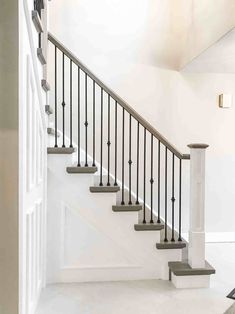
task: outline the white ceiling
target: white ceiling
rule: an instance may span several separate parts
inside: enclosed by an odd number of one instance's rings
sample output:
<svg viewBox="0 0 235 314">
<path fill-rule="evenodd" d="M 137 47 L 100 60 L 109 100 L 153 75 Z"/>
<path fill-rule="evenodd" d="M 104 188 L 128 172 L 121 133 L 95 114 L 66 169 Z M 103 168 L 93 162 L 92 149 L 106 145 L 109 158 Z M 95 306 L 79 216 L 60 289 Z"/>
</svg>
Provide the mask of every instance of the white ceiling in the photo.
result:
<svg viewBox="0 0 235 314">
<path fill-rule="evenodd" d="M 188 72 L 194 72 L 229 73 L 235 73 L 235 28 L 229 32 L 214 44 L 203 52 L 184 67 L 181 71 Z"/>
<path fill-rule="evenodd" d="M 57 0 L 49 3 L 50 23 L 49 29 L 54 34 L 67 46 L 76 53 L 86 62 L 97 59 L 114 64 L 119 60 L 119 62 L 141 63 L 150 66 L 179 70 L 183 68 L 230 30 L 235 27 L 235 0 L 127 0 L 71 0 L 67 1 Z"/>
</svg>

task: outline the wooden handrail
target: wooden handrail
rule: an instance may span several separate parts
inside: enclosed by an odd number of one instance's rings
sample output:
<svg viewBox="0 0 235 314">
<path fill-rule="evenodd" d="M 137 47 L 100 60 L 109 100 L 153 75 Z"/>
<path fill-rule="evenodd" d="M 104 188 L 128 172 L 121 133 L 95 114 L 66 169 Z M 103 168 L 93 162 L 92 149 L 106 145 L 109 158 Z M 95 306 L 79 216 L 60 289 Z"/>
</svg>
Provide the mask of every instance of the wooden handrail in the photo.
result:
<svg viewBox="0 0 235 314">
<path fill-rule="evenodd" d="M 176 156 L 180 159 L 190 159 L 190 154 L 183 154 L 176 148 L 163 136 L 148 122 L 142 117 L 130 106 L 121 98 L 105 84 L 95 75 L 71 52 L 58 40 L 50 33 L 48 33 L 48 40 L 52 43 L 58 48 L 83 71 L 93 80 L 108 94 L 120 105 L 147 130 L 164 145 Z"/>
</svg>

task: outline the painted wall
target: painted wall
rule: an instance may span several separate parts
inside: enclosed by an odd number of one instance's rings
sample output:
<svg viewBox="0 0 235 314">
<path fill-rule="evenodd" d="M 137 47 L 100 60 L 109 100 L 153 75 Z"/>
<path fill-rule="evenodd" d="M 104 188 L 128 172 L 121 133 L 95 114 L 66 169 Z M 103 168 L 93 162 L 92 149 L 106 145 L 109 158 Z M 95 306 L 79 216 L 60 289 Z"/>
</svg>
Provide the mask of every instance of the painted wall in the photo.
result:
<svg viewBox="0 0 235 314">
<path fill-rule="evenodd" d="M 50 29 L 55 33 L 59 35 L 65 44 L 70 45 L 73 41 L 73 49 L 87 62 L 95 64 L 110 61 L 114 63 L 119 62 L 138 63 L 175 69 L 180 69 L 235 26 L 235 0 L 229 0 L 164 0 L 149 0 L 145 1 L 139 0 L 103 0 L 99 1 L 71 0 L 66 2 L 62 0 L 50 3 L 51 11 L 50 17 L 51 21 Z"/>
<path fill-rule="evenodd" d="M 185 31 L 183 39 L 181 39 L 182 45 L 182 52 L 179 61 L 179 69 L 181 69 L 218 40 L 228 32 L 235 26 L 235 0 L 219 0 L 215 1 L 211 0 L 192 0 L 190 1 L 186 1 L 188 5 L 186 7 L 184 1 L 179 1 L 182 5 L 179 12 L 179 19 L 181 21 L 182 15 L 187 16 L 189 22 L 184 30 Z M 178 6 L 177 1 L 173 2 Z"/>
<path fill-rule="evenodd" d="M 235 108 L 224 110 L 218 108 L 218 95 L 222 92 L 234 93 L 235 74 L 205 74 L 181 73 L 171 70 L 178 67 L 183 53 L 177 49 L 181 42 L 181 36 L 184 36 L 185 28 L 191 21 L 182 20 L 186 23 L 182 25 L 177 33 L 175 29 L 174 11 L 168 1 L 161 5 L 159 1 L 135 1 L 135 7 L 133 1 L 114 1 L 91 2 L 83 1 L 77 2 L 72 0 L 65 4 L 59 0 L 50 4 L 50 31 L 56 36 L 86 64 L 96 74 L 160 131 L 164 136 L 184 153 L 188 153 L 187 144 L 194 142 L 205 142 L 210 144 L 207 157 L 206 210 L 206 228 L 208 232 L 229 231 L 234 231 L 234 215 L 233 205 L 235 201 L 235 193 L 233 189 L 235 181 L 235 145 L 231 145 L 235 131 Z M 186 217 L 185 229 L 187 229 L 187 219 Z"/>
</svg>

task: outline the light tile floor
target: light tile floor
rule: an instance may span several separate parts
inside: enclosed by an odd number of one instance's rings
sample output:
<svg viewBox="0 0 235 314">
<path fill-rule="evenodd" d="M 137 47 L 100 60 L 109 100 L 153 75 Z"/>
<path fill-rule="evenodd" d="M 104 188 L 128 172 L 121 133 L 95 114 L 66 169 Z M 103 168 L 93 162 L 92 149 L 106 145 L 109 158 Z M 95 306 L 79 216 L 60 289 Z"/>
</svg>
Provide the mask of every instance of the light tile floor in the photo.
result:
<svg viewBox="0 0 235 314">
<path fill-rule="evenodd" d="M 170 282 L 157 280 L 114 282 L 91 283 L 71 284 L 59 284 L 48 286 L 43 292 L 39 304 L 37 314 L 174 314 L 222 314 L 233 304 L 232 300 L 227 299 L 226 296 L 235 286 L 235 243 L 218 243 L 216 244 L 207 244 L 206 251 L 208 260 L 216 269 L 217 273 L 212 277 L 210 289 L 188 289 L 178 290 L 174 288 Z"/>
</svg>

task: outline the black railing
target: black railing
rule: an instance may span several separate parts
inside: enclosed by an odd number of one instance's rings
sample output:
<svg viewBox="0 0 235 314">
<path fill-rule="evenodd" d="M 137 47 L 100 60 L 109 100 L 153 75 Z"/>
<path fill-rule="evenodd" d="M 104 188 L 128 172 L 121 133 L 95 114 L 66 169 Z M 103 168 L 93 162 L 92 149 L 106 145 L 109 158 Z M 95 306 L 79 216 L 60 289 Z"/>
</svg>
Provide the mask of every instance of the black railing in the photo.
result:
<svg viewBox="0 0 235 314">
<path fill-rule="evenodd" d="M 58 129 L 62 130 L 62 147 L 66 146 L 65 136 L 69 137 L 66 145 L 72 147 L 74 142 L 78 143 L 77 160 L 77 167 L 96 166 L 96 161 L 100 163 L 99 172 L 99 186 L 120 185 L 121 191 L 120 204 L 125 205 L 135 206 L 141 203 L 143 207 L 143 223 L 157 224 L 162 223 L 161 218 L 165 221 L 164 241 L 168 242 L 168 225 L 170 225 L 172 232 L 170 236 L 170 241 L 174 242 L 177 233 L 177 240 L 181 242 L 182 210 L 182 160 L 190 159 L 190 155 L 182 154 L 146 121 L 117 95 L 103 83 L 53 36 L 49 33 L 49 39 L 54 47 L 54 73 L 55 141 L 54 146 L 58 148 L 57 135 Z M 84 165 L 81 157 L 82 151 L 84 151 Z M 58 108 L 59 104 L 61 105 L 60 118 Z M 104 176 L 104 169 L 106 169 L 107 181 Z M 77 132 L 73 132 L 74 127 L 77 128 Z M 106 141 L 107 149 L 103 148 Z M 60 91 L 57 85 L 60 81 Z M 89 154 L 91 160 L 89 165 Z M 81 128 L 84 122 L 84 129 Z M 73 114 L 76 110 L 78 114 Z"/>
</svg>

